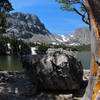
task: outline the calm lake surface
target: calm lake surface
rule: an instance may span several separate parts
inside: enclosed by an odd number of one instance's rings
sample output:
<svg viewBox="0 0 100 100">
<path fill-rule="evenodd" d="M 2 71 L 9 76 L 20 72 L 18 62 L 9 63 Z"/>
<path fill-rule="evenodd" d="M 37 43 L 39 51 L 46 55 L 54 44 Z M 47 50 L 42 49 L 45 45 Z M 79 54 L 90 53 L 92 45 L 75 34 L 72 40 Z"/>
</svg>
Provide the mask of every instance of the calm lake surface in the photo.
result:
<svg viewBox="0 0 100 100">
<path fill-rule="evenodd" d="M 90 69 L 91 56 L 91 52 L 89 51 L 85 51 L 83 52 L 79 52 L 78 55 L 77 55 L 79 59 L 80 59 L 83 66 L 83 68 L 88 69 Z"/>
<path fill-rule="evenodd" d="M 13 71 L 22 71 L 23 69 L 22 68 L 22 64 L 21 66 L 20 60 L 18 56 L 0 56 L 0 70 L 4 70 Z M 78 52 L 78 57 L 81 61 L 82 64 L 85 69 L 89 69 L 90 65 L 90 52 L 80 52 L 79 54 Z"/>
<path fill-rule="evenodd" d="M 0 70 L 4 70 L 13 71 L 22 71 L 22 66 L 20 62 L 20 60 L 18 56 L 0 56 Z"/>
</svg>

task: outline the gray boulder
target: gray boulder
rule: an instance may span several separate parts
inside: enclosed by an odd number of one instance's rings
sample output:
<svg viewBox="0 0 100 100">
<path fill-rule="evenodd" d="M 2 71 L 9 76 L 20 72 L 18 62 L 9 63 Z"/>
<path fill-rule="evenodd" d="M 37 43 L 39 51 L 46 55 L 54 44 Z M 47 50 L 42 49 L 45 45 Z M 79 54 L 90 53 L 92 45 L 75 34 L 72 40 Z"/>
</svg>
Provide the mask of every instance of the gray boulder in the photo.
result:
<svg viewBox="0 0 100 100">
<path fill-rule="evenodd" d="M 37 90 L 37 89 L 54 90 L 79 90 L 82 84 L 83 70 L 83 68 L 80 61 L 79 61 L 75 58 L 72 56 L 62 52 L 63 53 L 59 52 L 54 52 L 51 56 L 50 54 L 44 55 L 40 55 L 28 56 L 24 56 L 20 59 L 22 59 L 22 63 L 23 67 L 24 68 L 26 73 L 29 77 L 30 81 L 33 83 L 34 87 L 34 92 L 38 91 Z"/>
</svg>

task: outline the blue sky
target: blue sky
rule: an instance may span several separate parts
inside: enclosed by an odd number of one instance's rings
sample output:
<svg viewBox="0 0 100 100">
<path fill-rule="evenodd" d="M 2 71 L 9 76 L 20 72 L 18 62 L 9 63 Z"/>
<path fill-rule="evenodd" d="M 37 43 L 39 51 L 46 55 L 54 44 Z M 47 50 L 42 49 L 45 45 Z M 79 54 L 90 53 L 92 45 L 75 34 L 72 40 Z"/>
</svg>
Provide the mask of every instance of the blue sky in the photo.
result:
<svg viewBox="0 0 100 100">
<path fill-rule="evenodd" d="M 77 29 L 81 27 L 86 27 L 88 26 L 84 23 L 82 21 L 80 16 L 73 12 L 63 11 L 60 9 L 60 5 L 56 2 L 54 1 L 56 0 L 9 0 L 12 4 L 14 9 L 16 9 L 12 12 L 20 12 L 34 14 L 38 16 L 41 21 L 45 26 L 51 33 L 62 34 L 72 33 L 75 29 Z"/>
</svg>

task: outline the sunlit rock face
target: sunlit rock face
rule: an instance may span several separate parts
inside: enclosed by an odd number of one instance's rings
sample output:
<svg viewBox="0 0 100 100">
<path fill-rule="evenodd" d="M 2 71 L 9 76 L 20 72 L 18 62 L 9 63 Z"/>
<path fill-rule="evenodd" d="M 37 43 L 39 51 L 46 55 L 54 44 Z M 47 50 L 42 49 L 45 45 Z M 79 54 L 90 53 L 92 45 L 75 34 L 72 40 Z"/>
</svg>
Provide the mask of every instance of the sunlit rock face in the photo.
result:
<svg viewBox="0 0 100 100">
<path fill-rule="evenodd" d="M 88 28 L 80 28 L 76 30 L 71 34 L 68 34 L 68 33 L 64 35 L 57 35 L 53 34 L 47 30 L 44 24 L 40 20 L 36 15 L 28 14 L 26 14 L 17 12 L 15 13 L 7 14 L 7 20 L 6 27 L 7 25 L 6 31 L 8 35 L 9 36 L 13 36 L 13 35 L 19 38 L 25 39 L 29 41 L 39 42 L 52 43 L 56 44 L 57 43 L 61 43 L 59 44 L 63 43 L 67 45 L 74 45 L 78 46 L 76 45 L 81 45 L 85 44 L 86 45 L 90 44 L 90 32 Z"/>
<path fill-rule="evenodd" d="M 43 55 L 27 56 L 23 56 L 22 58 L 22 62 L 23 68 L 24 68 L 26 73 L 29 77 L 31 82 L 33 83 L 35 91 L 36 90 L 38 90 L 40 88 L 50 90 L 79 90 L 82 84 L 83 80 L 82 81 L 83 73 L 83 69 L 81 64 L 80 61 L 79 61 L 72 56 L 62 52 L 62 54 L 59 50 L 59 52 L 55 52 L 52 54 Z"/>
<path fill-rule="evenodd" d="M 27 14 L 16 12 L 18 13 L 12 13 L 7 15 L 7 20 L 6 27 L 7 27 L 6 31 L 9 37 L 10 36 L 15 36 L 19 38 L 25 39 L 27 40 L 28 38 L 28 41 L 33 41 L 37 42 L 35 41 L 40 42 L 51 43 L 52 41 L 56 41 L 55 37 L 46 29 L 44 25 L 36 15 Z"/>
<path fill-rule="evenodd" d="M 80 28 L 74 31 L 73 33 L 69 34 L 59 35 L 55 35 L 55 37 L 58 41 L 67 45 L 73 46 L 74 44 L 74 46 L 81 45 L 89 45 L 90 43 L 90 33 L 89 28 L 83 28 L 85 27 L 81 28 Z"/>
</svg>

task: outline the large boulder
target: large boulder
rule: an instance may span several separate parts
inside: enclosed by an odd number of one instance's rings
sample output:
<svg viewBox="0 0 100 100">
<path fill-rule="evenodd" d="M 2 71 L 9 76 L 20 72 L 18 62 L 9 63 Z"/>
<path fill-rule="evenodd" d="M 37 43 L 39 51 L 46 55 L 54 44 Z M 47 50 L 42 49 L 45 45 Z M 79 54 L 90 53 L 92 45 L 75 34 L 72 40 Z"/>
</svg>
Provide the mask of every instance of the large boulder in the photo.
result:
<svg viewBox="0 0 100 100">
<path fill-rule="evenodd" d="M 83 75 L 83 68 L 80 61 L 79 61 L 74 57 L 65 53 L 58 51 L 60 52 L 56 51 L 58 52 L 53 52 L 51 55 L 50 53 L 46 55 L 40 55 L 28 56 L 24 56 L 20 59 L 22 59 L 22 63 L 23 67 L 24 68 L 26 73 L 29 77 L 30 81 L 33 83 L 35 92 L 36 90 L 42 88 L 40 89 L 53 90 L 76 90 L 80 89 L 81 86 L 83 81 L 82 79 Z"/>
</svg>

